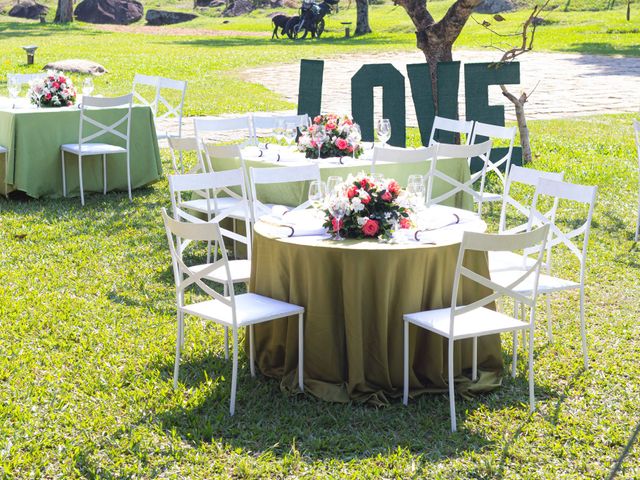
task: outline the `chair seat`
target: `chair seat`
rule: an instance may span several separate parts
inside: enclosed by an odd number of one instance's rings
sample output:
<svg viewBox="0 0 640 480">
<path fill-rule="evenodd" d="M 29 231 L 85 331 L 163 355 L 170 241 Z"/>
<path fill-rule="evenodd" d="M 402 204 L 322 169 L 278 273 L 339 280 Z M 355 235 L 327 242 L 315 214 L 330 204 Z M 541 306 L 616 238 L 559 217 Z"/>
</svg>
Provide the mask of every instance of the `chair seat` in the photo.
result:
<svg viewBox="0 0 640 480">
<path fill-rule="evenodd" d="M 251 266 L 251 260 L 229 260 L 229 266 L 231 277 L 231 281 L 234 283 L 246 283 L 250 280 Z M 228 281 L 226 271 L 223 264 L 221 266 L 215 269 L 205 276 L 206 279 L 220 283 L 224 283 Z M 199 272 L 208 266 L 210 264 L 202 264 L 190 267 L 193 272 Z"/>
<path fill-rule="evenodd" d="M 508 251 L 490 251 L 488 254 L 489 268 L 491 272 L 509 270 L 521 270 L 531 268 L 535 263 L 535 259 L 528 256 L 525 257 L 516 253 Z"/>
<path fill-rule="evenodd" d="M 214 214 L 223 210 L 232 209 L 228 216 L 232 218 L 242 219 L 246 219 L 245 209 L 240 204 L 241 200 L 233 197 L 217 197 L 214 204 L 213 199 L 200 198 L 182 202 L 180 205 L 183 208 L 190 209 L 198 212 L 207 214 L 208 213 Z"/>
<path fill-rule="evenodd" d="M 469 338 L 528 328 L 529 324 L 499 312 L 482 307 L 457 316 L 454 321 L 453 339 Z M 443 308 L 404 315 L 404 320 L 445 337 L 449 338 L 451 308 Z"/>
<path fill-rule="evenodd" d="M 538 290 L 538 294 L 545 294 L 565 290 L 575 289 L 580 287 L 580 283 L 541 273 L 539 277 Z M 496 283 L 502 286 L 508 286 L 522 276 L 524 272 L 521 270 L 515 270 L 495 271 L 491 270 L 491 280 Z M 533 291 L 533 275 L 530 275 L 520 284 L 513 288 L 513 291 L 526 295 Z"/>
<path fill-rule="evenodd" d="M 253 293 L 248 293 L 235 296 L 237 320 L 237 324 L 239 327 L 268 321 L 289 316 L 297 315 L 304 312 L 304 307 L 291 304 Z M 193 304 L 186 305 L 181 308 L 183 312 L 205 318 L 226 326 L 233 327 L 232 312 L 231 307 L 224 304 L 218 300 L 209 300 Z"/>
<path fill-rule="evenodd" d="M 128 151 L 124 148 L 110 144 L 98 143 L 87 143 L 82 145 L 82 152 L 79 144 L 65 144 L 61 146 L 61 150 L 78 155 L 81 153 L 83 156 L 88 155 L 101 155 L 123 153 Z"/>
<path fill-rule="evenodd" d="M 4 147 L 0 145 L 0 154 L 2 154 L 7 153 L 7 149 Z"/>
</svg>

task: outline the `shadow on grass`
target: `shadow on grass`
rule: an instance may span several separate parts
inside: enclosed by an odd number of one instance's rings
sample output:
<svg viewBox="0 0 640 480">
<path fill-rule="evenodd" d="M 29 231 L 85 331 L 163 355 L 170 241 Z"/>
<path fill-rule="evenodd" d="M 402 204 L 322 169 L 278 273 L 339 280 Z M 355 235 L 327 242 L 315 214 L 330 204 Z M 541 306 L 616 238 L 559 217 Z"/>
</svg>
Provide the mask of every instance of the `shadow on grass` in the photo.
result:
<svg viewBox="0 0 640 480">
<path fill-rule="evenodd" d="M 56 25 L 58 24 L 46 24 L 22 22 L 2 22 L 0 25 L 0 39 L 5 38 L 12 38 L 20 36 L 27 36 L 31 38 L 36 37 L 47 37 L 53 35 L 57 35 L 61 33 L 67 33 L 77 35 L 95 36 L 104 34 L 108 32 L 97 30 L 82 28 L 74 24 Z"/>
<path fill-rule="evenodd" d="M 597 55 L 612 55 L 616 54 L 631 57 L 640 57 L 640 44 L 626 46 L 622 46 L 607 42 L 583 42 L 571 44 L 567 47 L 567 51 L 575 52 L 579 53 Z M 596 62 L 601 68 L 591 73 L 591 75 L 625 75 L 629 74 L 627 65 L 623 62 L 617 60 L 605 63 Z M 589 64 L 594 63 L 592 59 L 586 58 L 573 59 L 576 63 Z"/>
</svg>

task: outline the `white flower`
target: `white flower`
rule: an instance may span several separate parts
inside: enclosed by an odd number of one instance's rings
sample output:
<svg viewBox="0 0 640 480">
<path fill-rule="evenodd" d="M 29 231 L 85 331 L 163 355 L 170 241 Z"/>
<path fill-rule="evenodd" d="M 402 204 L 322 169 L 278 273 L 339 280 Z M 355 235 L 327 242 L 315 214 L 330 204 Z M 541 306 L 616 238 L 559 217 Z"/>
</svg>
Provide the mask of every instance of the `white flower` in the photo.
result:
<svg viewBox="0 0 640 480">
<path fill-rule="evenodd" d="M 369 217 L 365 217 L 367 216 L 363 217 L 358 217 L 357 220 L 358 226 L 361 227 L 369 220 Z"/>
<path fill-rule="evenodd" d="M 354 197 L 351 201 L 352 206 L 354 211 L 357 212 L 363 211 L 365 207 L 360 198 L 356 197 Z"/>
</svg>

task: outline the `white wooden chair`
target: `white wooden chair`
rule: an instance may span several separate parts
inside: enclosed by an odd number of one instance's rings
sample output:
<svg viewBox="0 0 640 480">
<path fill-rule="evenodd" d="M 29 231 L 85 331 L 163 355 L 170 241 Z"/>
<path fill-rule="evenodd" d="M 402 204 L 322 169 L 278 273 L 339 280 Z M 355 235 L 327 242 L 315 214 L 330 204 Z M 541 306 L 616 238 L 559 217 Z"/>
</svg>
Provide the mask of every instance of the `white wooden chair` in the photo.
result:
<svg viewBox="0 0 640 480">
<path fill-rule="evenodd" d="M 8 167 L 8 152 L 6 148 L 0 145 L 0 155 L 4 155 L 5 167 L 5 178 L 4 182 L 5 186 L 5 196 L 9 197 L 8 196 L 8 185 L 6 181 L 6 174 Z"/>
<path fill-rule="evenodd" d="M 390 146 L 383 147 L 374 146 L 371 168 L 371 173 L 375 173 L 375 167 L 378 162 L 396 163 L 400 164 L 419 163 L 424 163 L 424 176 L 428 175 L 429 171 L 426 162 L 433 160 L 437 152 L 437 145 L 433 145 L 429 147 L 420 147 L 415 149 Z"/>
<path fill-rule="evenodd" d="M 235 295 L 231 280 L 231 272 L 227 255 L 223 248 L 221 259 L 202 268 L 196 268 L 186 263 L 178 245 L 184 240 L 223 243 L 223 238 L 218 223 L 196 223 L 180 222 L 169 217 L 163 208 L 162 214 L 171 253 L 176 289 L 177 323 L 176 355 L 175 360 L 173 386 L 177 389 L 181 352 L 184 341 L 185 315 L 192 315 L 214 322 L 232 330 L 233 344 L 233 359 L 230 404 L 230 416 L 235 413 L 238 361 L 238 335 L 240 327 L 248 327 L 249 331 L 250 356 L 249 361 L 251 376 L 255 377 L 253 330 L 253 325 L 291 316 L 298 316 L 298 383 L 300 390 L 304 391 L 303 373 L 304 369 L 303 320 L 304 307 L 291 304 L 253 293 Z M 225 272 L 228 296 L 219 293 L 205 283 L 207 276 L 220 269 Z M 189 303 L 185 302 L 185 290 L 194 284 L 211 299 Z"/>
<path fill-rule="evenodd" d="M 549 227 L 545 226 L 536 230 L 518 235 L 496 235 L 471 232 L 464 232 L 457 261 L 450 307 L 408 314 L 404 314 L 404 356 L 403 403 L 408 404 L 409 380 L 409 324 L 428 330 L 448 339 L 448 382 L 450 402 L 451 430 L 456 431 L 454 375 L 454 341 L 473 338 L 472 378 L 475 382 L 477 375 L 477 337 L 505 332 L 513 332 L 513 352 L 512 375 L 515 376 L 517 360 L 517 331 L 522 330 L 529 332 L 529 400 L 531 412 L 535 409 L 533 366 L 534 321 L 537 292 L 537 284 Z M 500 285 L 474 272 L 463 266 L 465 252 L 469 250 L 482 252 L 515 250 L 536 247 L 539 256 L 533 266 L 522 272 L 507 285 Z M 530 315 L 528 321 L 520 320 L 485 307 L 499 298 L 507 295 L 530 307 Z M 468 305 L 458 305 L 462 277 L 491 290 L 492 293 Z M 527 280 L 534 286 L 532 290 L 526 294 L 516 292 L 516 287 Z"/>
<path fill-rule="evenodd" d="M 452 133 L 463 134 L 465 135 L 465 144 L 469 144 L 474 124 L 473 121 L 456 120 L 443 117 L 435 116 L 429 140 L 429 146 L 430 146 L 437 142 L 435 138 L 437 131 L 444 131 Z"/>
<path fill-rule="evenodd" d="M 249 144 L 252 139 L 252 129 L 251 118 L 247 116 L 223 118 L 194 118 L 194 127 L 195 135 L 204 151 L 204 144 L 220 141 L 222 135 L 231 135 L 233 140 L 238 140 L 237 135 L 239 134 L 245 137 L 241 144 L 243 146 Z"/>
<path fill-rule="evenodd" d="M 270 131 L 269 136 L 271 136 L 271 132 L 277 127 L 280 122 L 286 124 L 293 125 L 298 128 L 307 127 L 309 123 L 309 118 L 307 114 L 297 115 L 298 114 L 255 113 L 251 115 L 252 131 L 252 137 L 250 143 L 253 145 L 259 145 L 259 138 L 265 129 Z"/>
<path fill-rule="evenodd" d="M 77 156 L 78 160 L 81 203 L 84 205 L 84 197 L 82 167 L 82 158 L 88 156 L 102 156 L 103 164 L 103 193 L 106 194 L 107 188 L 107 172 L 106 163 L 108 155 L 125 154 L 126 158 L 128 193 L 130 201 L 132 200 L 130 162 L 130 137 L 132 94 L 109 98 L 84 96 L 80 111 L 79 142 L 75 144 L 65 144 L 61 146 L 62 175 L 63 183 L 63 193 L 66 198 L 65 153 Z M 111 124 L 105 124 L 95 119 L 93 113 L 96 109 L 122 107 L 122 115 Z M 125 146 L 114 145 L 110 143 L 97 143 L 93 141 L 109 134 L 122 140 Z"/>
<path fill-rule="evenodd" d="M 169 136 L 167 139 L 170 149 L 173 169 L 175 174 L 194 173 L 205 173 L 206 171 L 199 143 L 195 137 L 175 137 Z M 183 157 L 185 153 L 193 153 L 196 157 L 196 163 L 186 173 L 183 161 Z"/>
<path fill-rule="evenodd" d="M 635 140 L 638 158 L 639 176 L 640 174 L 640 121 L 634 119 L 633 124 L 634 128 Z M 639 181 L 639 196 L 638 213 L 636 229 L 634 240 L 637 242 L 640 236 L 640 179 Z"/>
<path fill-rule="evenodd" d="M 437 149 L 437 154 L 432 158 L 430 171 L 427 184 L 426 201 L 428 206 L 439 203 L 461 192 L 471 195 L 474 201 L 478 203 L 478 214 L 482 214 L 482 204 L 484 184 L 483 179 L 483 173 L 486 169 L 492 146 L 492 140 L 473 145 L 461 145 L 436 143 Z M 484 163 L 483 169 L 479 172 L 471 173 L 469 179 L 462 182 L 437 168 L 439 162 L 445 162 L 455 158 L 467 158 L 469 163 L 473 157 L 480 157 Z M 436 178 L 440 179 L 453 187 L 437 197 L 433 198 L 433 183 Z M 474 190 L 473 185 L 480 180 L 480 191 Z"/>
<path fill-rule="evenodd" d="M 158 77 L 158 83 L 156 103 L 156 121 L 163 121 L 169 119 L 175 119 L 178 123 L 178 129 L 177 136 L 182 137 L 182 131 L 183 109 L 187 86 L 187 81 L 175 80 L 162 77 Z M 169 131 L 157 131 L 157 135 L 158 139 L 165 139 L 172 136 Z M 178 98 L 176 99 L 174 95 L 166 95 L 167 90 L 177 92 Z"/>
<path fill-rule="evenodd" d="M 155 120 L 157 113 L 158 103 L 159 77 L 140 74 L 135 74 L 132 89 L 133 100 L 135 104 L 150 106 Z"/>
<path fill-rule="evenodd" d="M 484 123 L 476 121 L 471 135 L 470 144 L 476 144 L 477 137 L 488 138 L 492 140 L 495 147 L 495 139 L 508 140 L 509 144 L 507 152 L 503 157 L 494 161 L 490 159 L 486 164 L 486 168 L 482 180 L 486 186 L 486 176 L 493 171 L 500 181 L 503 193 L 488 192 L 483 189 L 482 202 L 497 202 L 502 201 L 502 197 L 506 186 L 506 176 L 509 171 L 516 133 L 516 127 L 508 128 Z M 502 173 L 501 167 L 505 171 Z"/>
<path fill-rule="evenodd" d="M 257 191 L 257 187 L 261 185 L 272 185 L 285 183 L 321 180 L 320 169 L 316 163 L 311 165 L 285 167 L 263 168 L 250 168 L 250 195 L 252 207 L 252 215 L 255 222 L 261 215 L 267 215 L 272 213 L 273 204 L 265 204 L 258 199 Z M 302 210 L 311 206 L 310 200 L 308 200 L 297 206 L 292 206 L 292 210 Z"/>
<path fill-rule="evenodd" d="M 590 229 L 596 199 L 597 187 L 580 185 L 546 179 L 541 179 L 538 184 L 531 209 L 529 224 L 530 229 L 536 222 L 550 227 L 549 239 L 547 243 L 547 255 L 545 268 L 537 286 L 539 293 L 546 296 L 563 291 L 578 289 L 580 293 L 580 325 L 584 363 L 585 368 L 588 368 L 588 355 L 586 337 L 584 303 L 585 297 L 584 293 L 585 285 L 587 251 Z M 557 208 L 553 208 L 545 214 L 539 212 L 537 208 L 538 202 L 541 196 L 551 197 L 555 201 L 559 199 L 585 205 L 588 209 L 585 221 L 581 225 L 566 232 L 561 229 L 557 221 Z M 551 275 L 551 254 L 554 247 L 564 245 L 578 260 L 580 264 L 579 281 L 570 280 L 560 277 Z M 507 270 L 491 271 L 492 280 L 502 285 L 510 284 L 523 268 Z M 532 291 L 534 286 L 529 281 L 517 286 L 517 291 L 524 294 Z M 548 332 L 549 340 L 553 341 L 551 323 L 549 315 L 548 320 Z M 578 239 L 582 235 L 581 249 Z"/>
</svg>

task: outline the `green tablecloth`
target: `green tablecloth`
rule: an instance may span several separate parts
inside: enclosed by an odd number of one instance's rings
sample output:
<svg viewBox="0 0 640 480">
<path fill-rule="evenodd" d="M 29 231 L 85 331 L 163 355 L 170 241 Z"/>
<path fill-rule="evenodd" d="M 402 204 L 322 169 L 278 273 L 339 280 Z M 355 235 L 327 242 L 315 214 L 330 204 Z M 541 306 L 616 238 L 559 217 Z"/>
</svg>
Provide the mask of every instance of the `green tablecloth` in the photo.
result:
<svg viewBox="0 0 640 480">
<path fill-rule="evenodd" d="M 401 396 L 403 376 L 403 314 L 449 306 L 459 244 L 441 246 L 384 244 L 368 240 L 350 240 L 339 242 L 313 240 L 307 237 L 281 239 L 269 238 L 258 223 L 254 240 L 250 291 L 305 307 L 305 387 L 307 392 L 327 401 L 387 403 L 389 397 Z M 281 379 L 283 388 L 295 393 L 297 373 L 297 318 L 273 321 L 255 326 L 256 361 L 262 373 Z M 442 337 L 412 326 L 410 330 L 410 387 L 412 394 L 445 391 L 447 375 L 446 342 Z M 478 338 L 479 381 L 473 383 L 463 375 L 456 379 L 456 389 L 462 392 L 487 391 L 500 385 L 502 359 L 499 335 Z M 471 340 L 456 342 L 455 362 L 456 376 L 471 366 Z M 488 262 L 485 253 L 469 252 L 464 265 L 482 275 L 488 275 Z M 486 295 L 485 288 L 466 280 L 462 285 L 462 302 L 470 303 Z"/>
<path fill-rule="evenodd" d="M 299 205 L 308 199 L 308 182 L 297 182 L 293 183 L 261 186 L 256 191 L 261 202 L 288 205 Z M 376 164 L 375 172 L 382 173 L 385 177 L 396 179 L 402 186 L 406 186 L 409 175 L 414 174 L 420 174 L 427 175 L 430 167 L 430 160 L 423 163 L 400 164 L 380 162 Z M 343 165 L 320 162 L 321 177 L 324 181 L 330 176 L 337 175 L 345 179 L 349 173 L 356 174 L 362 171 L 369 173 L 370 169 L 370 162 L 358 160 Z M 468 180 L 470 174 L 467 159 L 452 158 L 438 162 L 438 168 L 452 177 L 462 182 Z M 468 194 L 459 192 L 442 203 L 444 205 L 473 210 L 473 198 Z M 246 168 L 283 168 L 294 163 L 284 162 L 273 162 L 251 159 L 244 160 Z M 240 167 L 240 159 L 230 159 L 216 158 L 212 160 L 213 170 L 226 170 Z M 437 177 L 434 181 L 434 198 L 453 188 L 448 184 Z"/>
<path fill-rule="evenodd" d="M 8 149 L 7 163 L 0 161 L 0 192 L 6 194 L 6 190 L 20 190 L 35 198 L 62 196 L 62 181 L 60 147 L 63 143 L 78 143 L 80 111 L 76 108 L 57 109 L 0 110 L 0 144 Z M 135 106 L 132 111 L 130 160 L 132 188 L 140 187 L 155 181 L 161 177 L 162 169 L 152 112 L 148 106 Z M 108 190 L 127 190 L 126 155 L 112 155 L 107 161 Z M 100 157 L 83 157 L 83 176 L 85 192 L 102 191 L 102 163 Z M 78 158 L 67 154 L 66 166 L 67 186 L 70 195 L 79 195 Z M 122 114 L 120 109 L 105 109 L 95 113 L 95 118 L 104 123 L 112 123 Z M 96 140 L 124 146 L 124 142 L 115 135 Z"/>
</svg>

